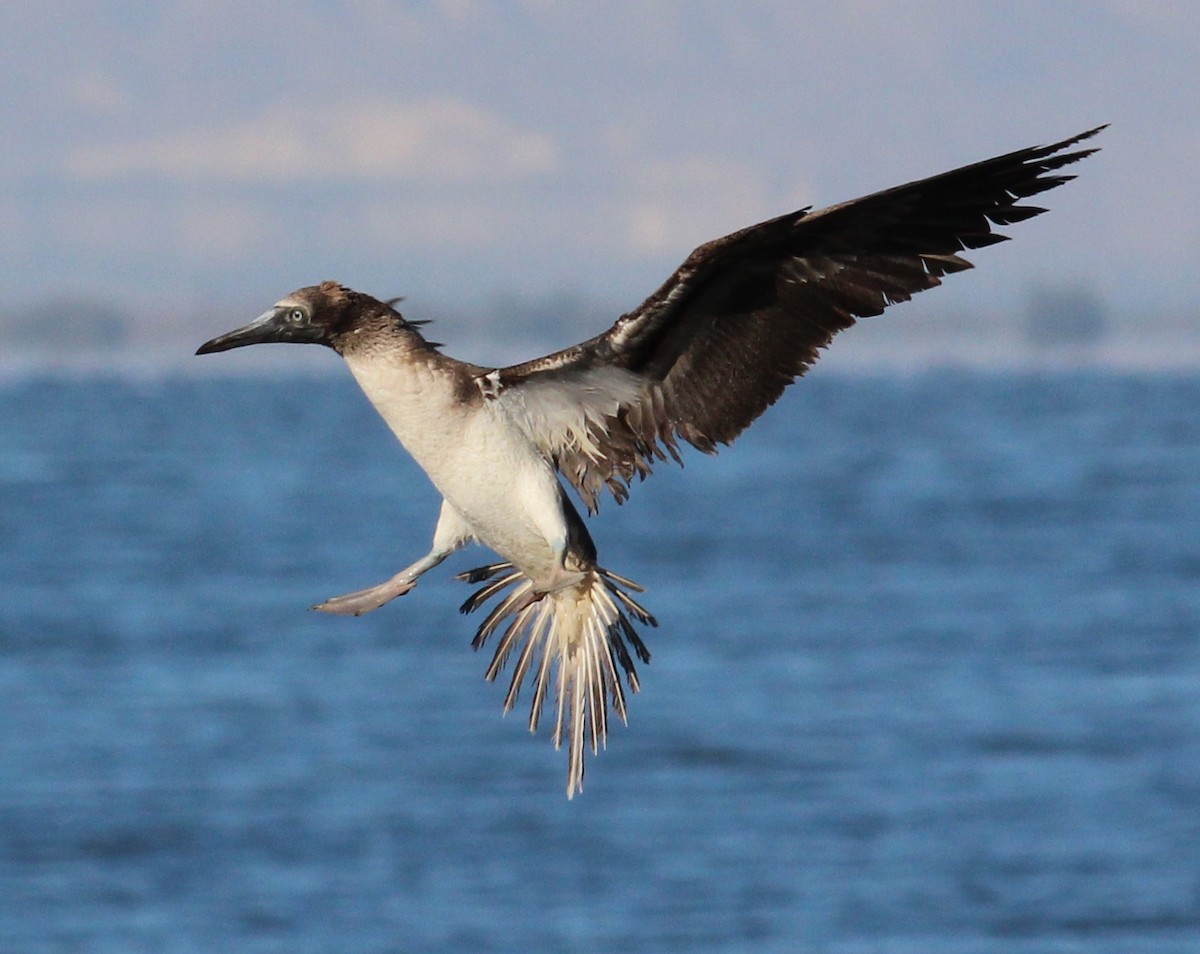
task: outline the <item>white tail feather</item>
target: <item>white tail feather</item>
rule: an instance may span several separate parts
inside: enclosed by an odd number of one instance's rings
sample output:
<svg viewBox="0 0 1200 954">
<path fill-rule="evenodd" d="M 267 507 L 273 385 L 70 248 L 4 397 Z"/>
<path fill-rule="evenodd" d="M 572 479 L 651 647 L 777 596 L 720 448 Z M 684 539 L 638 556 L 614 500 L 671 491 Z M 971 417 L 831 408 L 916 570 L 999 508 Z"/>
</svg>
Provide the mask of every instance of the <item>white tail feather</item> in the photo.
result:
<svg viewBox="0 0 1200 954">
<path fill-rule="evenodd" d="M 538 593 L 529 579 L 509 564 L 497 564 L 460 574 L 459 578 L 473 583 L 488 581 L 461 606 L 465 614 L 512 587 L 496 604 L 477 631 L 472 647 L 480 649 L 491 635 L 503 629 L 485 678 L 495 680 L 519 643 L 520 647 L 503 711 L 514 708 L 524 677 L 534 671 L 534 692 L 529 721 L 530 732 L 537 731 L 553 670 L 557 673 L 555 724 L 552 739 L 557 749 L 569 736 L 568 798 L 582 790 L 585 747 L 589 739 L 594 754 L 606 743 L 609 699 L 623 722 L 627 713 L 622 671 L 631 692 L 640 688 L 630 649 L 646 664 L 651 658 L 628 616 L 650 626 L 658 623 L 626 590 L 642 590 L 637 584 L 595 566 L 587 571 L 579 582 L 549 593 Z M 540 651 L 540 659 L 535 669 L 532 663 Z"/>
</svg>

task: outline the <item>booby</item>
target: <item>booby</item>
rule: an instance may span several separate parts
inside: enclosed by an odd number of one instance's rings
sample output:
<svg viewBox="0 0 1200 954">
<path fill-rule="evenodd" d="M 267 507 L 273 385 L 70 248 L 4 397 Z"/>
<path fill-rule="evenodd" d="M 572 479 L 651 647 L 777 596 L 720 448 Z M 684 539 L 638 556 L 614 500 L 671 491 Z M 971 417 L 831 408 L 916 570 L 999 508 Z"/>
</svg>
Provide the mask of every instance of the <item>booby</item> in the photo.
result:
<svg viewBox="0 0 1200 954">
<path fill-rule="evenodd" d="M 1070 148 L 1100 132 L 1101 126 L 1060 142 L 1024 149 L 817 211 L 807 207 L 700 245 L 655 293 L 601 334 L 573 347 L 515 366 L 487 367 L 455 360 L 423 337 L 418 321 L 406 320 L 394 305 L 329 281 L 289 293 L 251 324 L 203 343 L 197 355 L 267 342 L 320 343 L 340 354 L 370 401 L 439 491 L 443 499 L 429 552 L 384 583 L 321 602 L 315 610 L 359 616 L 411 591 L 420 576 L 472 541 L 492 549 L 501 560 L 458 576 L 481 587 L 461 606 L 468 613 L 496 600 L 474 636 L 475 649 L 497 638 L 487 678 L 494 680 L 516 654 L 503 710 L 510 711 L 526 676 L 534 682 L 529 728 L 536 731 L 553 683 L 553 744 L 569 743 L 567 797 L 582 789 L 585 747 L 595 753 L 606 740 L 609 702 L 622 721 L 627 718 L 625 689 L 640 688 L 633 656 L 647 664 L 651 657 L 635 625 L 658 625 L 636 595 L 643 588 L 601 565 L 587 527 L 559 479 L 564 478 L 592 514 L 606 489 L 618 503 L 662 460 L 680 461 L 680 441 L 709 454 L 731 442 L 812 365 L 837 332 L 973 266 L 958 253 L 1006 240 L 992 228 L 1020 222 L 1046 210 L 1021 201 L 1074 179 L 1060 170 L 1097 150 Z"/>
</svg>

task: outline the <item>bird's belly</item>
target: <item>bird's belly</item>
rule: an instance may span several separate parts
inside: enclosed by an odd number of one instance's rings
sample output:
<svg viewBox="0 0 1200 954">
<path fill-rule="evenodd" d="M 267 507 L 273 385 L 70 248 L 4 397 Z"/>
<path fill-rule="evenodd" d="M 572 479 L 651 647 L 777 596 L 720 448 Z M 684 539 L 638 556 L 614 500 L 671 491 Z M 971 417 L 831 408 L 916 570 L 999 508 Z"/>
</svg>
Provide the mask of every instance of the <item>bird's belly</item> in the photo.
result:
<svg viewBox="0 0 1200 954">
<path fill-rule="evenodd" d="M 513 563 L 537 583 L 549 585 L 561 578 L 561 557 L 568 537 L 561 490 L 554 470 L 524 433 L 495 402 L 462 404 L 451 378 L 419 365 L 363 359 L 350 353 L 345 357 L 360 386 L 400 441 L 446 499 L 466 521 L 476 539 Z"/>
<path fill-rule="evenodd" d="M 440 492 L 468 523 L 476 539 L 522 570 L 537 583 L 549 585 L 561 576 L 562 554 L 567 542 L 567 524 L 562 503 L 562 491 L 553 469 L 519 429 L 500 414 L 473 415 L 435 449 L 409 448 Z"/>
<path fill-rule="evenodd" d="M 440 492 L 465 519 L 479 541 L 504 557 L 536 582 L 551 581 L 559 575 L 566 541 L 566 518 L 563 511 L 562 490 L 550 465 L 525 440 L 507 439 L 503 431 L 496 428 L 468 427 L 467 438 L 456 456 L 455 466 L 430 476 Z"/>
</svg>

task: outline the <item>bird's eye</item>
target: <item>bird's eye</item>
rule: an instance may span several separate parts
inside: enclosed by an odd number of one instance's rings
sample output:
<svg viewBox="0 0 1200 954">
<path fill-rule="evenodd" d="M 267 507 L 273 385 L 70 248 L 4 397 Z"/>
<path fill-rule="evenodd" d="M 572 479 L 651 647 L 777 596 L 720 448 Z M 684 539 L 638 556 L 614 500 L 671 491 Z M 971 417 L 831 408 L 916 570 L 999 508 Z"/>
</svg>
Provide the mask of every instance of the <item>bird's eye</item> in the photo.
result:
<svg viewBox="0 0 1200 954">
<path fill-rule="evenodd" d="M 305 311 L 299 308 L 294 308 L 289 313 L 288 317 L 291 322 L 299 324 L 304 323 L 306 319 Z"/>
</svg>

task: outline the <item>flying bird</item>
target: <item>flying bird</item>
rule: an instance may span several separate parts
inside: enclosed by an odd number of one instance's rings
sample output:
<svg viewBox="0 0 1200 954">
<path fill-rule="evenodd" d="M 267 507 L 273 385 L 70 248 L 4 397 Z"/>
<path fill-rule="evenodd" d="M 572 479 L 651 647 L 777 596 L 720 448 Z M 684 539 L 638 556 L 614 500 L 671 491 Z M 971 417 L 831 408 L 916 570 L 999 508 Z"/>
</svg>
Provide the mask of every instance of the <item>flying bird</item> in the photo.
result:
<svg viewBox="0 0 1200 954">
<path fill-rule="evenodd" d="M 679 462 L 681 441 L 709 454 L 731 442 L 812 365 L 837 332 L 941 283 L 943 276 L 973 267 L 959 253 L 1005 241 L 992 227 L 1011 225 L 1046 211 L 1022 201 L 1073 179 L 1060 170 L 1097 150 L 1073 147 L 1099 132 L 1103 126 L 1053 144 L 1028 148 L 817 211 L 793 211 L 699 246 L 656 292 L 601 334 L 565 350 L 510 367 L 483 367 L 448 357 L 394 306 L 331 281 L 293 291 L 249 325 L 205 342 L 197 355 L 268 342 L 319 343 L 339 353 L 371 402 L 443 497 L 430 551 L 384 583 L 319 603 L 315 610 L 358 616 L 412 590 L 420 576 L 472 541 L 492 549 L 501 560 L 458 576 L 479 587 L 461 607 L 465 614 L 495 601 L 473 638 L 476 650 L 495 639 L 489 681 L 514 662 L 503 710 L 510 711 L 526 678 L 533 679 L 529 729 L 535 732 L 548 702 L 553 710 L 553 744 L 569 743 L 567 797 L 582 789 L 585 750 L 606 743 L 609 705 L 626 720 L 626 692 L 640 689 L 634 659 L 651 660 L 637 627 L 658 625 L 639 600 L 642 587 L 599 564 L 595 543 L 561 479 L 594 514 L 605 491 L 623 503 L 632 485 L 669 457 Z"/>
</svg>

